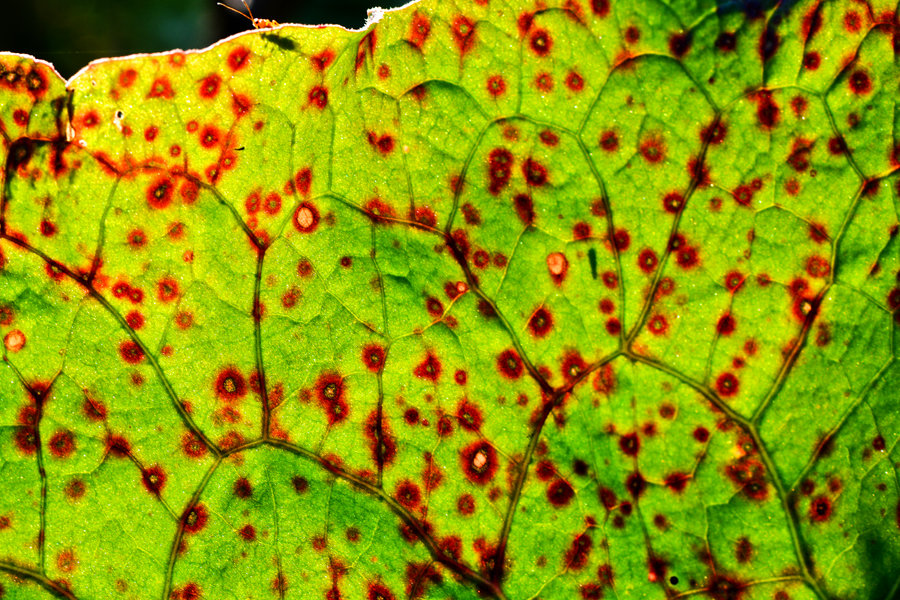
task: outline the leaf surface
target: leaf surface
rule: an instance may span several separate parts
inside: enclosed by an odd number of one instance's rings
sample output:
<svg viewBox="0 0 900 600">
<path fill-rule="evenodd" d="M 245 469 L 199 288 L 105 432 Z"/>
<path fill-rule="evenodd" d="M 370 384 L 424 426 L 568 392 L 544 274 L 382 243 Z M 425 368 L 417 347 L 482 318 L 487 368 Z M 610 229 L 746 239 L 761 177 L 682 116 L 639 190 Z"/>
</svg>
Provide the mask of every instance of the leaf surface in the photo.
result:
<svg viewBox="0 0 900 600">
<path fill-rule="evenodd" d="M 0 373 L 0 598 L 360 598 L 711 598 L 715 600 L 883 599 L 897 594 L 900 568 L 900 412 L 897 407 L 900 273 L 897 95 L 900 26 L 892 9 L 874 2 L 704 3 L 447 3 L 425 0 L 376 17 L 363 31 L 283 25 L 235 36 L 204 50 L 95 61 L 66 83 L 45 63 L 22 55 L 0 54 L 0 320 L 4 361 Z"/>
</svg>

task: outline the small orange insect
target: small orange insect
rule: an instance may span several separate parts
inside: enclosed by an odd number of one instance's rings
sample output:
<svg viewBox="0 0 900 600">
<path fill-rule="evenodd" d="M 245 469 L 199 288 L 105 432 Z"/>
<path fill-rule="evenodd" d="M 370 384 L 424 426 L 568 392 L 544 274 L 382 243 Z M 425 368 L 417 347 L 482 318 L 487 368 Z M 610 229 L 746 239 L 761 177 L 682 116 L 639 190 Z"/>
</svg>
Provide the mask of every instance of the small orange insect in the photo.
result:
<svg viewBox="0 0 900 600">
<path fill-rule="evenodd" d="M 246 14 L 235 8 L 221 2 L 217 2 L 218 5 L 237 13 L 246 18 L 248 18 L 256 29 L 271 28 L 281 25 L 276 21 L 268 19 L 262 19 L 253 17 L 252 12 L 246 0 L 241 0 L 246 9 L 248 14 Z"/>
</svg>

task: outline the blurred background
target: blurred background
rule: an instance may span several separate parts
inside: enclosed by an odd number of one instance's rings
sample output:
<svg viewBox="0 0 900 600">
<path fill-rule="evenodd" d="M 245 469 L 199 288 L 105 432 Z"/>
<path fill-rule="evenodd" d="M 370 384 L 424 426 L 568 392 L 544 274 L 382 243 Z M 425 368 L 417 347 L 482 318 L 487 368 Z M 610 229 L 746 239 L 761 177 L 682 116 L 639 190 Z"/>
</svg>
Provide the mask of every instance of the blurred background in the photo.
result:
<svg viewBox="0 0 900 600">
<path fill-rule="evenodd" d="M 0 51 L 27 53 L 53 63 L 62 76 L 68 78 L 93 59 L 145 52 L 202 48 L 221 38 L 253 27 L 250 21 L 217 5 L 215 0 L 131 0 L 124 2 L 105 0 L 25 0 L 21 1 L 4 1 L 0 13 Z M 406 0 L 252 0 L 248 0 L 254 16 L 284 23 L 323 24 L 337 24 L 350 28 L 360 28 L 365 22 L 368 9 L 375 5 L 390 8 L 405 4 Z M 227 0 L 228 4 L 244 10 L 240 0 Z"/>
</svg>

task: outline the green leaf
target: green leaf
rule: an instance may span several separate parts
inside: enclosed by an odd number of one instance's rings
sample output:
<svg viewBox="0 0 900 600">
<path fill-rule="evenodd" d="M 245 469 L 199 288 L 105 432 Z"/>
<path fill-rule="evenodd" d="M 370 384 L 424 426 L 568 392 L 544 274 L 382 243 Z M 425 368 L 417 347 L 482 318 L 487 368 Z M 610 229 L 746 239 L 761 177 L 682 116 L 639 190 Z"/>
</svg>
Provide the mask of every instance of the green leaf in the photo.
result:
<svg viewBox="0 0 900 600">
<path fill-rule="evenodd" d="M 364 31 L 286 25 L 251 31 L 202 50 L 95 61 L 66 83 L 45 63 L 27 56 L 0 54 L 1 203 L 0 208 L 0 491 L 0 598 L 347 598 L 711 598 L 715 600 L 881 599 L 896 596 L 900 582 L 900 412 L 897 408 L 900 275 L 897 91 L 900 24 L 888 5 L 816 1 L 646 4 L 638 2 L 422 2 L 374 16 Z"/>
</svg>

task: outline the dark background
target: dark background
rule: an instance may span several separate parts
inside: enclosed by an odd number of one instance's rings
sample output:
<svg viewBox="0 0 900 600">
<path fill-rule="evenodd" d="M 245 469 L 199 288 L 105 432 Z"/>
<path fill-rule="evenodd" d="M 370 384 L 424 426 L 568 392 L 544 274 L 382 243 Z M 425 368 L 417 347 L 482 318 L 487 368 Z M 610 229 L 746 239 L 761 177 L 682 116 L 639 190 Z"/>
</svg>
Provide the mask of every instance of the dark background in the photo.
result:
<svg viewBox="0 0 900 600">
<path fill-rule="evenodd" d="M 250 21 L 217 5 L 215 0 L 23 0 L 15 2 L 4 2 L 0 12 L 0 51 L 22 52 L 53 63 L 62 76 L 68 78 L 93 59 L 145 52 L 203 48 L 221 38 L 253 27 Z M 406 0 L 254 0 L 251 4 L 254 16 L 284 23 L 323 24 L 338 24 L 350 28 L 360 28 L 365 22 L 368 8 L 379 5 L 389 8 L 405 4 Z M 243 7 L 239 0 L 230 0 L 229 4 Z"/>
</svg>

